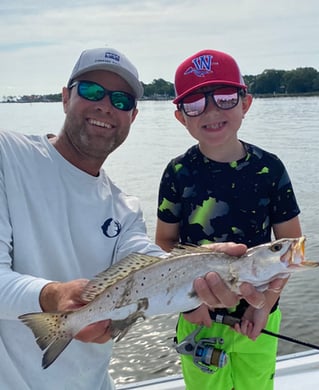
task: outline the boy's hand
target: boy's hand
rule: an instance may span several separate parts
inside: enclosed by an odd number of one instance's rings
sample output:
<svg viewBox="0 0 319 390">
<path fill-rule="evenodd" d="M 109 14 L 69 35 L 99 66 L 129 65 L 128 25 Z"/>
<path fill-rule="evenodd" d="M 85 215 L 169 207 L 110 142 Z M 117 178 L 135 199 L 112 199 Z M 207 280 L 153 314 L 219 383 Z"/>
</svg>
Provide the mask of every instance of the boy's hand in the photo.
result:
<svg viewBox="0 0 319 390">
<path fill-rule="evenodd" d="M 209 327 L 212 321 L 210 320 L 208 309 L 223 308 L 236 306 L 241 298 L 245 299 L 254 309 L 262 309 L 265 305 L 269 291 L 280 290 L 287 281 L 278 278 L 269 284 L 269 290 L 263 293 L 256 290 L 254 286 L 248 283 L 243 283 L 240 287 L 240 295 L 233 293 L 225 284 L 218 274 L 214 272 L 210 272 L 201 278 L 197 278 L 194 282 L 194 288 L 199 297 L 205 304 L 201 305 L 198 309 L 190 313 L 183 315 L 187 320 L 193 323 L 202 324 Z M 226 253 L 232 256 L 241 256 L 246 252 L 247 248 L 245 245 L 232 243 L 213 243 L 215 244 L 204 245 L 214 251 Z M 261 314 L 259 314 L 255 326 L 249 325 L 249 331 L 245 329 L 245 334 L 249 333 L 251 338 L 255 338 L 260 332 L 265 319 L 261 319 Z"/>
</svg>

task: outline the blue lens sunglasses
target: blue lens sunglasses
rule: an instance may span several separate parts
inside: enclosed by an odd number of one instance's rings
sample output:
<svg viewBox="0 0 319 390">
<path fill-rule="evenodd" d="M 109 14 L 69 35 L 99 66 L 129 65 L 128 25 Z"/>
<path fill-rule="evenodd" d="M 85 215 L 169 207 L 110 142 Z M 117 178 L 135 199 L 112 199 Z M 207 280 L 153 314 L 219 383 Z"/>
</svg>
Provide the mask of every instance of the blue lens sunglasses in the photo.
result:
<svg viewBox="0 0 319 390">
<path fill-rule="evenodd" d="M 102 100 L 105 96 L 109 96 L 112 106 L 119 110 L 124 111 L 129 111 L 136 107 L 136 101 L 135 97 L 128 93 L 123 91 L 111 91 L 106 89 L 99 84 L 91 81 L 82 80 L 78 81 L 79 80 L 72 82 L 69 86 L 69 90 L 77 85 L 77 92 L 79 96 L 87 100 L 92 101 L 98 101 Z"/>
</svg>

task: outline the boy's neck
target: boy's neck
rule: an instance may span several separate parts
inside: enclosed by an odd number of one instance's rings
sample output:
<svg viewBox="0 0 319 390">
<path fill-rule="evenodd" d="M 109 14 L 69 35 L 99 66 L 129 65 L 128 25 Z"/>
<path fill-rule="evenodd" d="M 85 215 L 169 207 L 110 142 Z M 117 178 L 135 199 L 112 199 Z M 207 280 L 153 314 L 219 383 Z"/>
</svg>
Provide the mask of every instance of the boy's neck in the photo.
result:
<svg viewBox="0 0 319 390">
<path fill-rule="evenodd" d="M 237 161 L 245 157 L 247 153 L 244 145 L 241 141 L 237 139 L 232 146 L 228 144 L 226 145 L 221 145 L 215 146 L 205 145 L 199 144 L 199 148 L 202 154 L 211 160 L 218 162 L 225 163 L 229 163 L 233 161 Z"/>
</svg>

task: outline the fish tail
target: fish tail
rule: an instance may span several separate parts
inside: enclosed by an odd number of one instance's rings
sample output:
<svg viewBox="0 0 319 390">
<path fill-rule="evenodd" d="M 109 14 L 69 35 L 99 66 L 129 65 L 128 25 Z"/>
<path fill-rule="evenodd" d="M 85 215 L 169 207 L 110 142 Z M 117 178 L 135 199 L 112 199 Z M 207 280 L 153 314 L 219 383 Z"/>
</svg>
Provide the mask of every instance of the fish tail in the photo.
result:
<svg viewBox="0 0 319 390">
<path fill-rule="evenodd" d="M 74 336 L 74 333 L 68 322 L 68 316 L 73 312 L 55 313 L 46 313 L 30 313 L 19 316 L 19 319 L 27 326 L 31 329 L 36 339 L 36 341 L 41 350 L 45 351 L 42 361 L 42 366 L 44 370 L 53 363 L 72 340 Z"/>
</svg>

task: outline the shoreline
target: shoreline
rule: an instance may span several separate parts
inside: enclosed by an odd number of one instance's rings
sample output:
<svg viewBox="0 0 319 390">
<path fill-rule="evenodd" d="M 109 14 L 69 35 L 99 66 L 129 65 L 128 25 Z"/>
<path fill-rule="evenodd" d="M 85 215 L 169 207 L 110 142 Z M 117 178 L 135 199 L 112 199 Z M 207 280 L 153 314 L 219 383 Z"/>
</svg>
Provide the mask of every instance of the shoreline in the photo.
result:
<svg viewBox="0 0 319 390">
<path fill-rule="evenodd" d="M 280 94 L 282 93 L 262 94 L 252 94 L 255 99 L 279 98 L 298 97 L 314 97 L 319 96 L 319 90 L 318 92 L 296 93 L 286 93 Z M 30 103 L 51 103 L 62 102 L 58 99 L 50 99 L 46 96 L 39 96 L 35 97 L 33 96 L 29 96 L 22 100 L 14 100 L 0 101 L 0 104 L 23 103 L 21 104 Z M 145 96 L 138 100 L 141 101 L 170 101 L 174 99 L 174 96 L 163 96 L 149 97 Z"/>
</svg>

